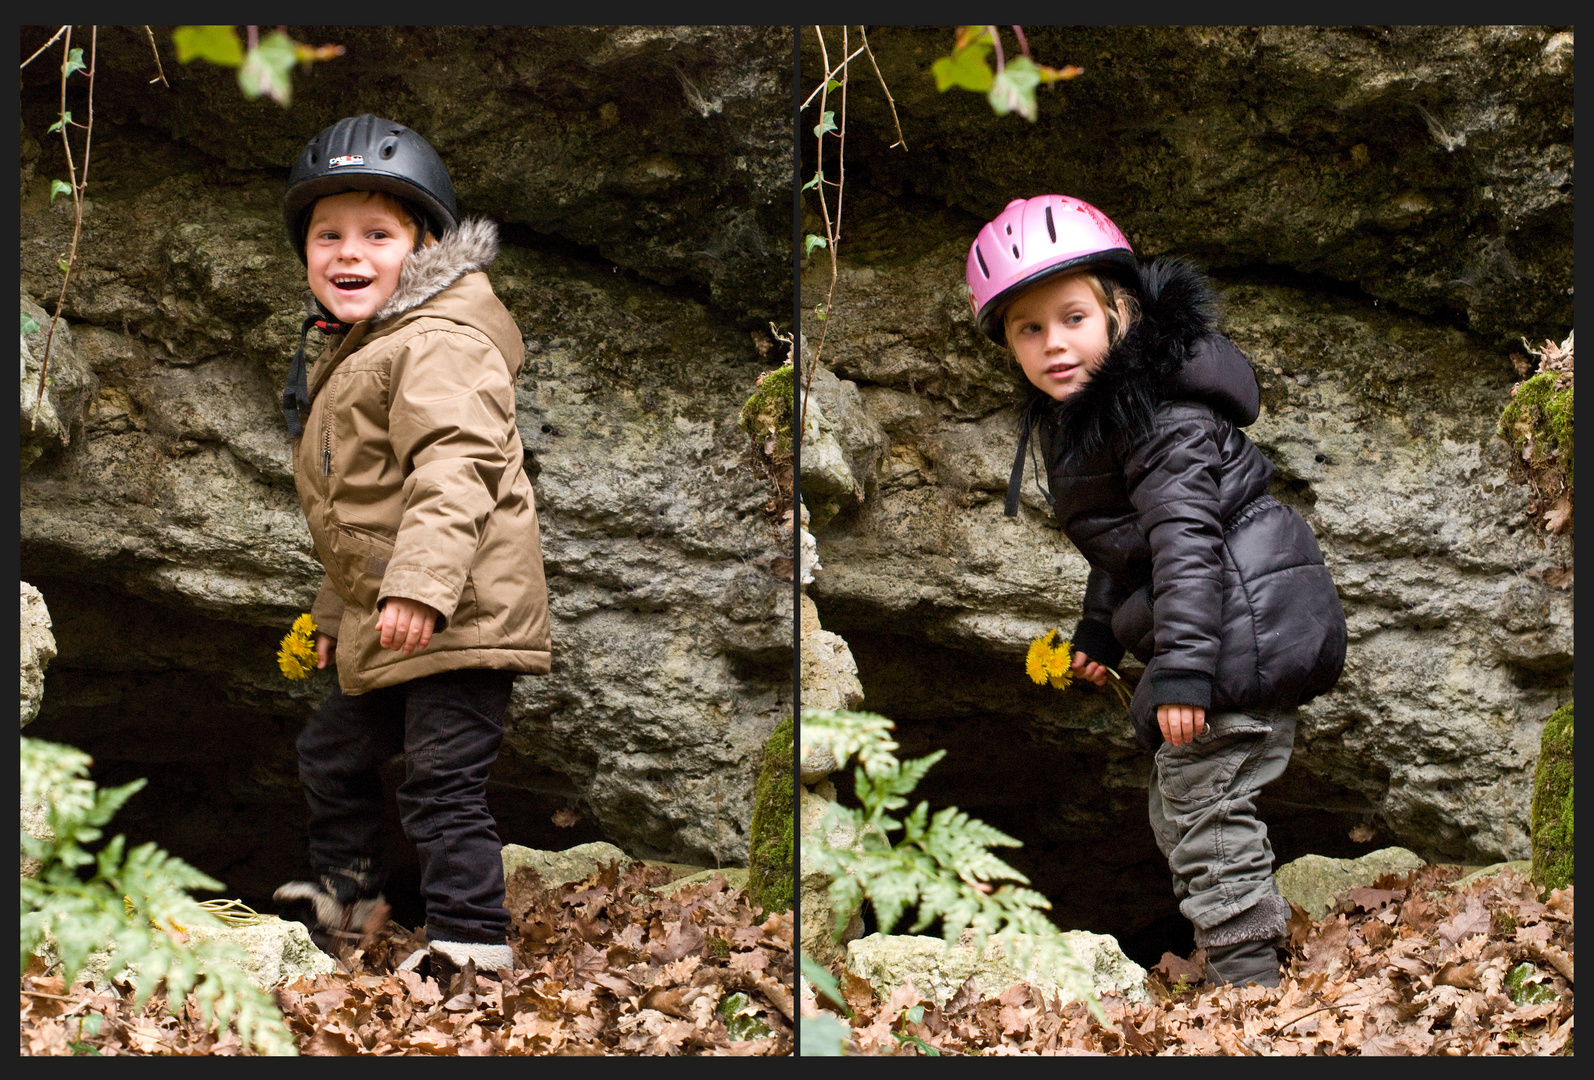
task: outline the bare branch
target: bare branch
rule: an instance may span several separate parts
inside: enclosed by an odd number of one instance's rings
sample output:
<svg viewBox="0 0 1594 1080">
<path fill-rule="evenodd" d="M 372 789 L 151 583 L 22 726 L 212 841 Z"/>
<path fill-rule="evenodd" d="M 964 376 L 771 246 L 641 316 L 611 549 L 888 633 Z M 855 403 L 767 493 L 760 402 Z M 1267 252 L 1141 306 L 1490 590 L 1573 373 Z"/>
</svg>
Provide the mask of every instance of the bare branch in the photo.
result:
<svg viewBox="0 0 1594 1080">
<path fill-rule="evenodd" d="M 26 60 L 21 63 L 19 70 L 24 68 L 36 58 L 65 33 L 69 30 L 69 26 L 61 26 L 51 38 Z"/>
<path fill-rule="evenodd" d="M 860 35 L 864 43 L 860 51 L 867 53 L 888 102 L 897 134 L 897 141 L 891 145 L 888 149 L 901 145 L 906 152 L 907 147 L 893 99 L 878 66 L 874 55 L 868 44 L 865 27 L 860 24 Z"/>
<path fill-rule="evenodd" d="M 1015 34 L 1020 46 L 1023 56 L 1032 59 L 1026 37 L 1020 25 L 1013 25 L 1011 28 Z"/>
<path fill-rule="evenodd" d="M 157 66 L 158 74 L 157 78 L 163 85 L 169 87 L 169 83 L 164 75 L 163 67 L 162 67 L 153 33 L 150 27 L 146 24 L 145 29 L 149 39 Z M 153 83 L 157 80 L 152 78 L 149 82 Z"/>
<path fill-rule="evenodd" d="M 990 25 L 985 28 L 993 40 L 997 64 L 997 73 L 999 74 L 1004 70 L 1005 66 L 1004 51 L 1001 43 L 998 28 L 994 25 Z"/>
<path fill-rule="evenodd" d="M 860 47 L 838 65 L 835 69 L 827 70 L 824 79 L 820 85 L 803 103 L 802 108 L 806 108 L 816 96 L 820 96 L 821 89 L 825 88 L 837 72 L 843 71 L 851 60 L 864 51 L 864 47 Z"/>
</svg>

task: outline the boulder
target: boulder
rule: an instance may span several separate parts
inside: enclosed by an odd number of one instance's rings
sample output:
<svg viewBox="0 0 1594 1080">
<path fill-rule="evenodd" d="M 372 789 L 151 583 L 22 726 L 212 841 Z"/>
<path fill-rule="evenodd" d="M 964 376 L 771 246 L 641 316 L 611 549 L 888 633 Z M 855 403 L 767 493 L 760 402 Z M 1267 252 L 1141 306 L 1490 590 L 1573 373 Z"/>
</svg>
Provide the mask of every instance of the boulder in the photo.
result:
<svg viewBox="0 0 1594 1080">
<path fill-rule="evenodd" d="M 652 892 L 659 895 L 669 895 L 689 886 L 710 883 L 717 877 L 721 877 L 732 890 L 749 889 L 749 868 L 725 867 L 723 868 L 707 868 L 652 888 Z"/>
<path fill-rule="evenodd" d="M 1312 919 L 1319 919 L 1332 910 L 1338 901 L 1350 889 L 1370 886 L 1382 875 L 1394 873 L 1404 873 L 1420 868 L 1426 861 L 1413 852 L 1402 847 L 1389 847 L 1352 859 L 1339 859 L 1313 855 L 1304 856 L 1276 869 L 1275 878 L 1280 894 L 1288 901 L 1303 908 Z"/>
<path fill-rule="evenodd" d="M 1496 876 L 1508 870 L 1523 878 L 1531 877 L 1532 860 L 1513 860 L 1497 863 L 1470 871 L 1450 885 L 1451 889 L 1461 891 L 1481 880 Z"/>
<path fill-rule="evenodd" d="M 20 640 L 21 714 L 21 726 L 26 727 L 38 714 L 43 694 L 45 668 L 57 655 L 50 614 L 42 596 L 36 588 L 26 582 L 21 582 Z"/>
<path fill-rule="evenodd" d="M 1023 978 L 1002 943 L 993 940 L 977 955 L 970 932 L 965 932 L 963 939 L 949 947 L 940 937 L 872 934 L 847 944 L 846 969 L 869 982 L 881 999 L 888 997 L 892 989 L 909 981 L 927 997 L 943 1007 L 969 979 L 974 980 L 980 1000 L 992 998 L 1023 981 L 1041 991 L 1048 1000 L 1060 994 L 1064 1004 L 1075 999 L 1066 972 L 1041 967 Z M 1123 953 L 1114 937 L 1075 930 L 1062 935 L 1089 975 L 1096 995 L 1115 994 L 1134 1002 L 1147 1002 L 1146 971 Z M 1029 935 L 1020 935 L 1016 944 L 1026 943 Z"/>
<path fill-rule="evenodd" d="M 549 888 L 582 881 L 609 863 L 617 863 L 622 872 L 632 864 L 639 862 L 614 845 L 604 842 L 591 842 L 560 851 L 538 850 L 512 844 L 504 845 L 501 850 L 506 881 L 522 868 L 530 869 Z"/>
<path fill-rule="evenodd" d="M 262 921 L 241 925 L 190 928 L 189 935 L 194 942 L 213 941 L 235 944 L 243 950 L 246 959 L 241 966 L 252 982 L 264 990 L 290 983 L 300 977 L 335 972 L 337 962 L 314 944 L 304 923 L 265 916 Z"/>
</svg>

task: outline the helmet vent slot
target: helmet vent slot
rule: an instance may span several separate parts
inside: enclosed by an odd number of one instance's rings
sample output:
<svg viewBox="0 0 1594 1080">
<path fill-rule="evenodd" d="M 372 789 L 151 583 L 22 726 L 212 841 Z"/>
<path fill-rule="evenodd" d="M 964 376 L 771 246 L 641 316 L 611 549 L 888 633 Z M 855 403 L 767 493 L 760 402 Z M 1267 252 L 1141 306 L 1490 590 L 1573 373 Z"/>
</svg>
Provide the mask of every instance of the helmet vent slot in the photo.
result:
<svg viewBox="0 0 1594 1080">
<path fill-rule="evenodd" d="M 1021 256 L 1019 248 L 1015 243 L 1011 249 L 1013 253 L 1013 257 L 1020 260 Z"/>
<path fill-rule="evenodd" d="M 396 137 L 390 137 L 383 140 L 379 146 L 378 154 L 379 158 L 386 160 L 391 159 L 396 152 L 398 141 Z"/>
<path fill-rule="evenodd" d="M 1005 226 L 1007 235 L 1011 235 L 1013 230 L 1010 223 Z"/>
<path fill-rule="evenodd" d="M 1052 208 L 1048 205 L 1045 209 L 1045 220 L 1049 236 L 1052 243 L 1056 243 L 1057 239 L 1056 231 L 1052 213 Z"/>
<path fill-rule="evenodd" d="M 975 247 L 975 255 L 982 274 L 986 279 L 990 279 L 990 273 L 977 244 Z"/>
</svg>

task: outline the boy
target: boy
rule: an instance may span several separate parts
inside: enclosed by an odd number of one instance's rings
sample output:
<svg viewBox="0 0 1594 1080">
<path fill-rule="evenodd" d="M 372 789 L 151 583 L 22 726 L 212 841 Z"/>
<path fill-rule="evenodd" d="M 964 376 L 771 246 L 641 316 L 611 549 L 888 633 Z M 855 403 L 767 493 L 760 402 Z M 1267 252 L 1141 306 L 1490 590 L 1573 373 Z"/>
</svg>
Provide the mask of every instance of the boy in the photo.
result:
<svg viewBox="0 0 1594 1080">
<path fill-rule="evenodd" d="M 290 239 L 304 264 L 319 313 L 305 320 L 330 334 L 328 349 L 306 369 L 301 338 L 282 403 L 294 447 L 295 482 L 325 576 L 313 607 L 319 667 L 335 664 L 339 682 L 298 739 L 300 774 L 310 808 L 309 849 L 317 880 L 287 883 L 274 894 L 327 948 L 379 929 L 386 914 L 379 852 L 382 764 L 402 749 L 407 772 L 396 793 L 406 836 L 418 847 L 430 958 L 487 972 L 512 967 L 499 840 L 485 797 L 486 780 L 502 739 L 501 720 L 516 673 L 546 674 L 550 668 L 549 623 L 538 526 L 515 419 L 515 381 L 524 357 L 521 334 L 483 271 L 497 255 L 496 227 L 484 220 L 459 221 L 449 172 L 428 142 L 403 126 L 366 114 L 332 124 L 305 148 L 293 166 L 283 212 Z"/>
</svg>

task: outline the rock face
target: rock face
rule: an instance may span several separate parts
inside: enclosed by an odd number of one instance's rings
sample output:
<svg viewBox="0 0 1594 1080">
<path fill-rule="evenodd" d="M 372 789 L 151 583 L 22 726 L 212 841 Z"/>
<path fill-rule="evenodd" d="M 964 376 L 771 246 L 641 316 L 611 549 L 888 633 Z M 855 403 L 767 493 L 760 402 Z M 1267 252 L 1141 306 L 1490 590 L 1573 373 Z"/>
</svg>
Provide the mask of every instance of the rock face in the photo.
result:
<svg viewBox="0 0 1594 1080">
<path fill-rule="evenodd" d="M 1543 720 L 1572 695 L 1572 591 L 1544 584 L 1572 561 L 1570 538 L 1536 536 L 1495 426 L 1509 393 L 1518 338 L 1562 340 L 1571 328 L 1571 33 L 1558 28 L 1389 30 L 1107 28 L 1037 29 L 1028 39 L 1039 63 L 1080 63 L 1087 74 L 1041 94 L 1039 122 L 994 117 L 979 94 L 935 92 L 925 70 L 952 45 L 950 29 L 880 29 L 869 40 L 894 96 L 909 150 L 899 149 L 877 85 L 861 80 L 849 96 L 846 199 L 839 280 L 825 344 L 814 396 L 862 502 L 827 495 L 836 513 L 816 529 L 822 567 L 809 590 L 825 626 L 851 645 L 868 708 L 894 718 L 904 755 L 950 750 L 915 793 L 962 808 L 1026 842 L 1010 860 L 1052 899 L 1058 924 L 1116 933 L 1130 954 L 1150 964 L 1180 931 L 1164 863 L 1144 825 L 1148 764 L 1111 694 L 1079 685 L 1063 693 L 1029 684 L 1021 669 L 1026 642 L 1051 627 L 1073 628 L 1087 571 L 1027 476 L 1019 518 L 1001 515 L 1017 435 L 1013 368 L 972 326 L 962 273 L 971 238 L 1010 199 L 1056 191 L 1091 199 L 1117 221 L 1141 255 L 1191 255 L 1210 271 L 1225 300 L 1225 330 L 1254 361 L 1262 380 L 1263 415 L 1247 432 L 1280 469 L 1273 493 L 1302 512 L 1317 535 L 1349 616 L 1350 654 L 1339 687 L 1304 709 L 1292 769 L 1261 800 L 1279 862 L 1310 852 L 1353 857 L 1366 848 L 1346 835 L 1359 823 L 1433 861 L 1489 862 L 1528 855 L 1530 783 Z M 805 337 L 817 343 L 830 265 L 820 250 L 804 274 Z M 805 230 L 819 232 L 817 203 L 808 202 Z"/>
<path fill-rule="evenodd" d="M 241 99 L 230 71 L 171 62 L 169 30 L 156 29 L 172 88 L 150 87 L 148 40 L 113 28 L 101 34 L 90 202 L 65 320 L 73 349 L 95 380 L 67 446 L 54 436 L 22 477 L 23 570 L 55 608 L 60 650 L 39 734 L 88 749 L 107 781 L 148 775 L 153 783 L 123 812 L 130 831 L 168 847 L 257 901 L 278 881 L 302 875 L 303 817 L 292 738 L 329 683 L 283 681 L 271 658 L 283 630 L 311 602 L 320 574 L 294 492 L 278 399 L 305 305 L 304 274 L 282 234 L 279 205 L 288 163 L 310 137 L 343 114 L 366 109 L 407 123 L 431 139 L 452 169 L 462 211 L 498 220 L 505 247 L 490 276 L 525 335 L 528 358 L 519 383 L 519 422 L 543 529 L 555 654 L 553 675 L 519 681 L 506 720 L 506 746 L 488 794 L 505 840 L 546 849 L 606 839 L 634 855 L 711 865 L 746 861 L 752 788 L 765 738 L 791 710 L 791 588 L 770 571 L 782 549 L 736 416 L 760 372 L 780 363 L 767 324 L 790 314 L 790 34 L 782 28 L 386 28 L 313 27 L 295 36 L 346 45 L 346 57 L 296 73 L 293 109 Z M 48 196 L 61 148 L 47 137 L 56 78 L 35 63 L 24 73 L 21 230 L 23 301 L 53 305 L 72 213 Z M 579 808 L 583 824 L 571 832 L 548 825 L 553 811 Z M 404 858 L 393 820 L 388 846 Z"/>
<path fill-rule="evenodd" d="M 49 612 L 42 596 L 36 588 L 26 582 L 20 582 L 20 646 L 21 726 L 26 727 L 38 714 L 43 694 L 45 667 L 58 655 Z"/>
</svg>

